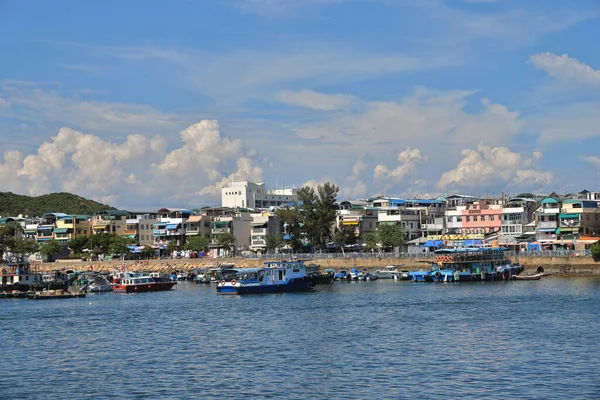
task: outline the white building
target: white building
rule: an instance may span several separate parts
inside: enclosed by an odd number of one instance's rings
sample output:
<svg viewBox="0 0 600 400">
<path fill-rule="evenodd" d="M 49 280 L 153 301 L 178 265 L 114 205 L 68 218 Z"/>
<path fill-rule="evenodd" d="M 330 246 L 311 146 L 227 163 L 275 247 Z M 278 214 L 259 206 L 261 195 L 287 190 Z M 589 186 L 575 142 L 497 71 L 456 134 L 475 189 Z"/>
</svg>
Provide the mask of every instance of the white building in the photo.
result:
<svg viewBox="0 0 600 400">
<path fill-rule="evenodd" d="M 256 183 L 244 181 L 245 182 L 232 182 L 226 187 L 222 188 L 222 207 L 236 208 L 237 207 L 255 209 L 267 209 L 270 207 L 276 207 L 285 205 L 297 201 L 297 189 L 279 189 L 267 190 L 264 183 Z"/>
</svg>

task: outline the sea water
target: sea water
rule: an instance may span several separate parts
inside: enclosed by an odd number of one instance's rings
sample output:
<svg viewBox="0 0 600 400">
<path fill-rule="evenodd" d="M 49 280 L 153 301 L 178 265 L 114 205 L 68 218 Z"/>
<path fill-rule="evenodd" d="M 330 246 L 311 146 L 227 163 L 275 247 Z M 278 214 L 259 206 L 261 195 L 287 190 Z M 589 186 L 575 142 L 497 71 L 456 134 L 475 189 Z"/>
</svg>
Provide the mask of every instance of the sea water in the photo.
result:
<svg viewBox="0 0 600 400">
<path fill-rule="evenodd" d="M 0 399 L 40 398 L 64 399 L 99 398 L 300 398 L 304 399 L 369 398 L 540 398 L 600 398 L 600 279 L 548 277 L 539 281 L 441 284 L 385 281 L 321 284 L 311 293 L 229 296 L 217 295 L 215 286 L 181 282 L 172 291 L 140 294 L 93 293 L 82 299 L 35 301 L 22 299 L 0 300 Z"/>
</svg>

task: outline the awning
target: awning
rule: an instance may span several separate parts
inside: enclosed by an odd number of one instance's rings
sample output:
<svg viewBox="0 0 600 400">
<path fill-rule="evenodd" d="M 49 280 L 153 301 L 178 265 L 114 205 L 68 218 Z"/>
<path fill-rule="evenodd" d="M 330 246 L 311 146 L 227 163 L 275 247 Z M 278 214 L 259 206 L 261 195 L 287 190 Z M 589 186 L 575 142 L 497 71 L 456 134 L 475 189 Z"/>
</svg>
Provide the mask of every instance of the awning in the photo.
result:
<svg viewBox="0 0 600 400">
<path fill-rule="evenodd" d="M 54 238 L 50 237 L 38 237 L 37 240 L 38 242 L 42 242 L 51 240 Z"/>
<path fill-rule="evenodd" d="M 342 223 L 344 225 L 357 225 L 360 223 L 356 220 L 347 220 L 349 221 L 343 220 Z"/>
<path fill-rule="evenodd" d="M 556 228 L 539 228 L 538 231 L 541 232 L 555 232 L 556 230 Z"/>
<path fill-rule="evenodd" d="M 37 230 L 51 230 L 55 227 L 51 226 L 38 226 Z"/>
<path fill-rule="evenodd" d="M 396 221 L 382 221 L 377 224 L 379 225 L 397 225 Z"/>
<path fill-rule="evenodd" d="M 440 247 L 443 243 L 443 241 L 441 240 L 427 240 L 424 244 L 423 246 L 426 247 Z"/>
<path fill-rule="evenodd" d="M 561 214 L 558 216 L 562 219 L 577 219 L 579 218 L 579 214 Z"/>
<path fill-rule="evenodd" d="M 164 228 L 167 224 L 168 223 L 160 222 L 159 223 L 155 223 L 154 226 L 156 228 Z"/>
<path fill-rule="evenodd" d="M 92 227 L 94 228 L 92 229 L 99 230 L 104 230 L 109 226 L 107 225 L 97 225 Z"/>
<path fill-rule="evenodd" d="M 126 235 L 126 237 L 132 239 L 136 239 L 137 237 L 137 235 L 135 234 L 128 234 L 130 235 Z"/>
<path fill-rule="evenodd" d="M 286 234 L 285 236 L 284 234 L 283 240 L 291 240 L 291 239 L 293 235 L 294 234 Z"/>
<path fill-rule="evenodd" d="M 212 224 L 214 228 L 227 228 L 229 226 L 229 222 L 227 221 L 215 221 L 217 222 L 213 222 L 213 224 Z"/>
<path fill-rule="evenodd" d="M 166 224 L 166 229 L 176 229 L 178 225 L 179 224 L 168 224 L 167 226 Z"/>
<path fill-rule="evenodd" d="M 23 233 L 28 234 L 35 234 L 37 232 L 36 229 L 27 229 L 23 231 L 25 232 Z"/>
<path fill-rule="evenodd" d="M 54 231 L 54 233 L 62 234 L 67 233 L 69 228 L 55 228 Z"/>
<path fill-rule="evenodd" d="M 557 234 L 562 233 L 571 233 L 575 231 L 578 232 L 579 230 L 579 228 L 567 227 L 559 227 L 556 232 Z"/>
</svg>

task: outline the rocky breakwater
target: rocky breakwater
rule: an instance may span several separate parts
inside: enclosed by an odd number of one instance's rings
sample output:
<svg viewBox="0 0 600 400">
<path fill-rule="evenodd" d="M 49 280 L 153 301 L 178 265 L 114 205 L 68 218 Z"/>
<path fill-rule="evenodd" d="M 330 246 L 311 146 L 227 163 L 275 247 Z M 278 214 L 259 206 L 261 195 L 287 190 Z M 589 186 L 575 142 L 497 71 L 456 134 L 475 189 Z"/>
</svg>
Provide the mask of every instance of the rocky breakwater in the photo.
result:
<svg viewBox="0 0 600 400">
<path fill-rule="evenodd" d="M 565 257 L 517 257 L 512 261 L 517 261 L 525 267 L 525 273 L 534 272 L 543 267 L 545 273 L 550 273 L 554 275 L 591 276 L 600 276 L 600 259 L 594 259 L 591 257 L 567 256 Z"/>
</svg>

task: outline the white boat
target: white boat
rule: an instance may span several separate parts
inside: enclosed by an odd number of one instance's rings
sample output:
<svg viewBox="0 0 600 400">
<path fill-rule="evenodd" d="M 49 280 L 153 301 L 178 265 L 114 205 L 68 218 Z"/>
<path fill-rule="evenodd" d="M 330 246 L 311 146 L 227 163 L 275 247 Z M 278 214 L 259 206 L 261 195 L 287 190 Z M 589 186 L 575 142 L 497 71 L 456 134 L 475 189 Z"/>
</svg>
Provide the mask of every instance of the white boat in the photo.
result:
<svg viewBox="0 0 600 400">
<path fill-rule="evenodd" d="M 399 274 L 399 272 L 396 265 L 390 265 L 375 271 L 374 274 L 379 279 L 393 279 L 395 274 Z"/>
<path fill-rule="evenodd" d="M 92 292 L 113 292 L 113 285 L 108 282 L 104 277 L 98 275 L 90 278 L 90 280 L 87 285 L 87 291 Z"/>
</svg>

